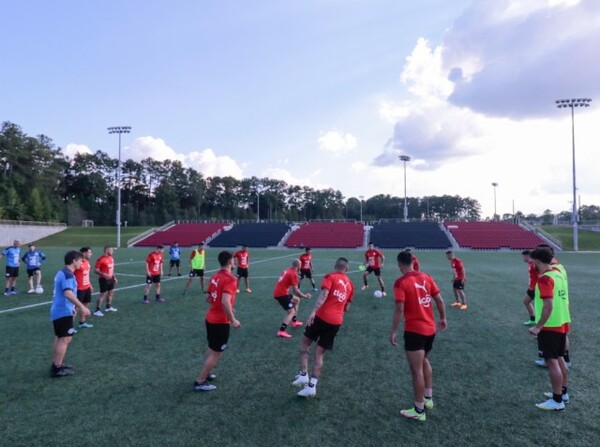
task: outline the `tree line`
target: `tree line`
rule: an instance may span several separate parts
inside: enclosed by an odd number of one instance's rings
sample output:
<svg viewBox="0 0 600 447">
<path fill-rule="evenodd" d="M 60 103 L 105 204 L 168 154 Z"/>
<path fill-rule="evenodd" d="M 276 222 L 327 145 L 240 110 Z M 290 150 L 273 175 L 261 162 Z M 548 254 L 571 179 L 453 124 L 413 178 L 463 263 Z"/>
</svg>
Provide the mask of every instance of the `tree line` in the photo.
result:
<svg viewBox="0 0 600 447">
<path fill-rule="evenodd" d="M 381 194 L 362 200 L 355 197 L 345 198 L 341 192 L 332 188 L 316 189 L 306 186 L 290 185 L 279 179 L 250 177 L 241 180 L 228 176 L 205 177 L 202 173 L 175 160 L 158 161 L 148 158 L 139 162 L 129 159 L 122 162 L 121 187 L 122 221 L 134 226 L 160 225 L 172 220 L 256 220 L 260 210 L 260 220 L 275 219 L 291 221 L 322 219 L 354 219 L 359 220 L 398 219 L 403 215 L 404 198 Z M 70 158 L 45 135 L 29 136 L 16 124 L 4 121 L 0 133 L 0 215 L 0 219 L 66 222 L 70 225 L 80 225 L 83 219 L 93 220 L 95 225 L 114 225 L 117 205 L 117 176 L 118 160 L 99 150 L 92 154 L 77 154 Z M 456 196 L 407 197 L 408 216 L 412 219 L 447 219 L 480 220 L 480 205 L 475 199 Z"/>
</svg>

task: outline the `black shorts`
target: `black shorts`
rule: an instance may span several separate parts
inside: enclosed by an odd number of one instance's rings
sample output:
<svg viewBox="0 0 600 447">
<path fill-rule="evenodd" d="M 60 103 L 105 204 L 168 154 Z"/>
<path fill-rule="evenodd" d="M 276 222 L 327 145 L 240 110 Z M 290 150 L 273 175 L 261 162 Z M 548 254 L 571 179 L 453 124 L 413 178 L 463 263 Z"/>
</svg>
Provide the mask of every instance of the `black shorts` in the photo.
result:
<svg viewBox="0 0 600 447">
<path fill-rule="evenodd" d="M 300 280 L 304 278 L 312 279 L 312 271 L 309 269 L 300 269 Z"/>
<path fill-rule="evenodd" d="M 91 302 L 92 293 L 91 292 L 91 288 L 86 289 L 88 290 L 77 290 L 77 297 L 80 302 L 84 304 L 87 304 Z"/>
<path fill-rule="evenodd" d="M 563 356 L 565 352 L 567 334 L 551 331 L 543 330 L 539 332 L 537 337 L 539 354 L 546 360 L 551 359 L 557 359 Z"/>
<path fill-rule="evenodd" d="M 405 351 L 415 351 L 424 350 L 427 354 L 432 348 L 435 335 L 427 336 L 412 332 L 404 332 Z"/>
<path fill-rule="evenodd" d="M 248 268 L 237 267 L 237 277 L 240 278 L 248 278 Z"/>
<path fill-rule="evenodd" d="M 332 350 L 333 348 L 334 340 L 341 325 L 333 325 L 328 323 L 317 317 L 315 317 L 313 324 L 305 328 L 304 336 L 317 343 L 317 345 L 327 350 Z"/>
<path fill-rule="evenodd" d="M 159 284 L 161 281 L 161 277 L 160 275 L 156 275 L 148 276 L 147 274 L 146 279 L 146 283 L 149 284 Z"/>
<path fill-rule="evenodd" d="M 175 260 L 171 259 L 173 260 L 170 260 L 170 267 L 175 267 L 173 266 L 180 267 L 180 261 L 179 259 Z"/>
<path fill-rule="evenodd" d="M 293 296 L 291 295 L 283 295 L 285 296 L 274 297 L 284 310 L 288 311 L 294 307 L 294 303 L 292 302 Z"/>
<path fill-rule="evenodd" d="M 6 274 L 4 275 L 8 278 L 14 278 L 18 277 L 19 273 L 19 267 L 8 267 L 7 265 L 6 270 Z"/>
<path fill-rule="evenodd" d="M 73 323 L 73 316 L 66 316 L 53 320 L 54 332 L 57 337 L 61 338 L 66 337 L 70 337 L 74 334 Z"/>
<path fill-rule="evenodd" d="M 204 269 L 192 269 L 189 274 L 189 277 L 204 277 Z"/>
<path fill-rule="evenodd" d="M 113 290 L 115 286 L 114 279 L 107 279 L 103 277 L 99 277 L 99 287 L 100 293 L 102 293 Z"/>
<path fill-rule="evenodd" d="M 210 349 L 216 352 L 223 352 L 227 347 L 230 331 L 230 324 L 218 323 L 210 323 L 205 320 L 206 325 L 208 345 Z"/>
<path fill-rule="evenodd" d="M 465 283 L 464 280 L 454 280 L 453 285 L 453 289 L 458 290 L 464 290 Z"/>
<path fill-rule="evenodd" d="M 374 273 L 377 277 L 381 276 L 381 268 L 376 268 L 369 266 L 368 266 L 365 271 L 368 273 Z"/>
<path fill-rule="evenodd" d="M 527 288 L 526 294 L 532 301 L 535 297 L 535 293 L 534 290 L 528 289 Z"/>
<path fill-rule="evenodd" d="M 36 267 L 32 269 L 27 269 L 27 273 L 28 277 L 33 277 L 35 274 L 35 272 L 40 271 L 40 268 L 38 267 Z"/>
</svg>

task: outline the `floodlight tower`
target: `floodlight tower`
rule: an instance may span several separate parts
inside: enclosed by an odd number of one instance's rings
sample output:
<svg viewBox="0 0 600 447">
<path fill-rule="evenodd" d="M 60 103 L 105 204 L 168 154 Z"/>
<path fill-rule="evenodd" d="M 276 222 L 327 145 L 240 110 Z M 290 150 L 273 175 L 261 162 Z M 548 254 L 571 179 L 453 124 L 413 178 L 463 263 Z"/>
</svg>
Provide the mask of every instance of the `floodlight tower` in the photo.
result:
<svg viewBox="0 0 600 447">
<path fill-rule="evenodd" d="M 117 179 L 117 209 L 116 214 L 117 236 L 116 247 L 119 248 L 121 244 L 121 135 L 125 133 L 130 133 L 132 127 L 128 126 L 116 126 L 108 128 L 108 134 L 118 134 L 118 156 Z"/>
<path fill-rule="evenodd" d="M 496 208 L 496 188 L 498 187 L 498 183 L 497 182 L 493 182 L 492 185 L 494 189 L 494 220 L 496 220 L 497 213 Z"/>
<path fill-rule="evenodd" d="M 574 109 L 577 107 L 589 107 L 592 100 L 588 98 L 581 98 L 577 99 L 560 99 L 555 101 L 557 108 L 571 108 L 572 134 L 572 177 L 573 183 L 572 187 L 573 199 L 572 217 L 573 231 L 573 250 L 577 252 L 578 250 L 578 221 L 576 189 L 576 168 L 575 145 Z"/>
<path fill-rule="evenodd" d="M 402 161 L 404 165 L 404 207 L 403 212 L 404 222 L 408 222 L 408 218 L 407 197 L 406 176 L 406 163 L 410 161 L 412 157 L 405 155 L 400 155 L 399 158 Z"/>
</svg>

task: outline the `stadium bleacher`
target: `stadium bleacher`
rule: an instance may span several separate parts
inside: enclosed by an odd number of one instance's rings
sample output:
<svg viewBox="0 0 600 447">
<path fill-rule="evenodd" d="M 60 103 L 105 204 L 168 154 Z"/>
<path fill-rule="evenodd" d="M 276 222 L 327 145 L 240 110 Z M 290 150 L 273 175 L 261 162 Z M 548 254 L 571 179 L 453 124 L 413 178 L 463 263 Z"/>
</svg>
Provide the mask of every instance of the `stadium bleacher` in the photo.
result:
<svg viewBox="0 0 600 447">
<path fill-rule="evenodd" d="M 433 222 L 382 222 L 374 224 L 370 234 L 370 241 L 380 248 L 400 248 L 411 247 L 419 249 L 446 249 L 451 247 L 452 245 L 447 236 L 437 223 Z"/>
<path fill-rule="evenodd" d="M 277 246 L 289 229 L 289 225 L 285 223 L 243 223 L 234 225 L 230 230 L 224 231 L 211 241 L 209 245 L 212 247 L 235 247 L 245 244 L 251 247 L 263 248 L 273 246 Z"/>
<path fill-rule="evenodd" d="M 179 243 L 180 247 L 189 247 L 197 245 L 200 242 L 204 242 L 209 239 L 222 230 L 228 224 L 221 222 L 217 223 L 185 223 L 177 224 L 163 231 L 158 231 L 135 243 L 134 246 L 141 247 L 155 246 L 159 244 L 164 245 L 169 245 L 176 241 Z"/>
<path fill-rule="evenodd" d="M 443 224 L 450 232 L 457 242 L 460 247 L 483 250 L 504 249 L 529 249 L 547 242 L 535 234 L 522 228 L 516 224 L 505 222 L 454 222 L 448 221 Z"/>
<path fill-rule="evenodd" d="M 360 223 L 350 222 L 312 222 L 300 226 L 296 231 L 292 232 L 290 236 L 285 243 L 285 247 L 294 248 L 308 247 L 317 248 L 355 248 L 363 246 L 364 225 Z"/>
</svg>

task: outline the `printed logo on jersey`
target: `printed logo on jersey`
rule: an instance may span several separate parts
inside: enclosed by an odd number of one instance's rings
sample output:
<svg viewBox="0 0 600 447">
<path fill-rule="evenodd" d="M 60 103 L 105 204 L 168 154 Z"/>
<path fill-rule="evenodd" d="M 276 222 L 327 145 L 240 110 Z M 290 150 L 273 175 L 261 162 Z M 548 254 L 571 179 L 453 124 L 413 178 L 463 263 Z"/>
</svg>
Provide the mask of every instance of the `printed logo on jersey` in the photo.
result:
<svg viewBox="0 0 600 447">
<path fill-rule="evenodd" d="M 338 288 L 336 288 L 333 292 L 333 296 L 337 297 L 338 301 L 342 302 L 346 300 L 347 298 L 347 294 L 349 283 L 344 282 L 343 280 L 339 279 L 337 284 L 343 287 L 344 291 L 343 292 Z"/>
<path fill-rule="evenodd" d="M 428 292 L 427 288 L 426 287 L 426 283 L 425 280 L 422 284 L 416 283 L 414 284 L 417 291 L 418 299 L 419 304 L 424 307 L 429 307 L 431 304 L 432 298 Z M 421 296 L 423 291 L 425 295 L 426 296 Z"/>
</svg>

